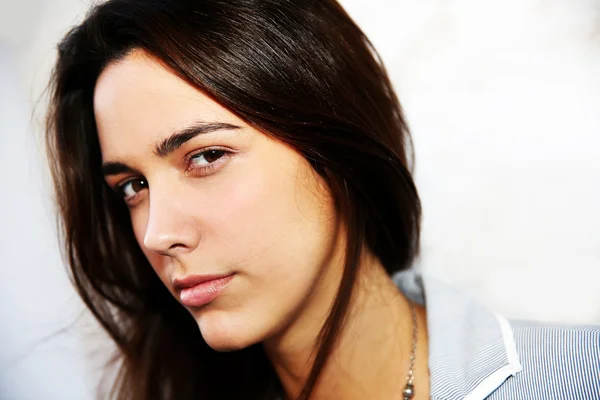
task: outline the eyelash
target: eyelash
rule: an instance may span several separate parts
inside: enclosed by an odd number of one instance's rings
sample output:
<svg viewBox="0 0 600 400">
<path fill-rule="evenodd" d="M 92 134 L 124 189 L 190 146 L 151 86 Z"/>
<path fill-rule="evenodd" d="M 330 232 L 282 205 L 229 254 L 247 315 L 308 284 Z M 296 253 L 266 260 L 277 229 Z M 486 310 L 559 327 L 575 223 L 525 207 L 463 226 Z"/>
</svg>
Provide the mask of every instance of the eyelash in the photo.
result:
<svg viewBox="0 0 600 400">
<path fill-rule="evenodd" d="M 210 148 L 206 148 L 194 153 L 189 154 L 185 158 L 186 165 L 187 165 L 185 173 L 199 176 L 208 176 L 218 165 L 223 163 L 223 158 L 231 155 L 232 151 L 221 147 L 212 147 Z M 131 178 L 116 186 L 114 190 L 120 195 L 130 207 L 135 206 L 135 202 L 142 190 L 148 188 L 148 185 L 145 179 L 141 178 Z M 211 152 L 220 152 L 223 154 L 214 161 L 204 166 L 198 167 L 192 166 L 192 162 L 200 156 L 209 154 Z M 137 181 L 143 182 L 144 188 L 129 198 L 125 196 L 124 192 L 127 186 L 128 185 Z"/>
</svg>

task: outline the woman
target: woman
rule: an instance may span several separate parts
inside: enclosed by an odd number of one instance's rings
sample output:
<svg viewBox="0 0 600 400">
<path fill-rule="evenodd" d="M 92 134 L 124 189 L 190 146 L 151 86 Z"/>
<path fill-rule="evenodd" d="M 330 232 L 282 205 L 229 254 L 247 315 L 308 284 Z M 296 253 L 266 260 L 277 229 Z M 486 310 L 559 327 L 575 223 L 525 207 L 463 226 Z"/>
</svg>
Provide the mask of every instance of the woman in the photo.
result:
<svg viewBox="0 0 600 400">
<path fill-rule="evenodd" d="M 381 62 L 366 37 L 334 0 L 111 0 L 94 8 L 61 42 L 53 79 L 47 138 L 69 265 L 79 294 L 118 346 L 119 374 L 111 395 L 124 399 L 426 399 L 599 398 L 598 329 L 550 328 L 506 321 L 440 283 L 407 270 L 418 252 L 420 203 L 410 172 L 410 139 L 400 106 Z M 541 373 L 544 361 L 560 356 L 555 365 Z"/>
</svg>

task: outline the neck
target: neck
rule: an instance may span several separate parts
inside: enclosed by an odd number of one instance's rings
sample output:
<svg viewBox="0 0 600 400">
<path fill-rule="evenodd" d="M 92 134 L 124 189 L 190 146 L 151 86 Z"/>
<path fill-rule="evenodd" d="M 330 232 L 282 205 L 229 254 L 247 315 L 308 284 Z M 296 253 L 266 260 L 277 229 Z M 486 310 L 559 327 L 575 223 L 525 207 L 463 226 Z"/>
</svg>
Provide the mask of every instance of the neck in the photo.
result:
<svg viewBox="0 0 600 400">
<path fill-rule="evenodd" d="M 337 399 L 349 400 L 370 398 L 387 399 L 401 399 L 407 376 L 412 347 L 413 320 L 410 305 L 375 257 L 367 256 L 360 267 L 352 300 L 348 306 L 346 321 L 336 339 L 330 354 L 310 398 L 318 399 L 329 398 L 333 392 Z M 310 373 L 317 347 L 318 335 L 337 293 L 337 285 L 325 284 L 317 288 L 304 310 L 282 333 L 264 342 L 265 350 L 273 365 L 288 398 L 294 399 L 298 397 Z M 427 336 L 424 310 L 420 305 L 417 309 L 418 343 L 417 347 L 415 375 L 415 399 L 428 399 L 429 381 L 427 366 Z"/>
</svg>

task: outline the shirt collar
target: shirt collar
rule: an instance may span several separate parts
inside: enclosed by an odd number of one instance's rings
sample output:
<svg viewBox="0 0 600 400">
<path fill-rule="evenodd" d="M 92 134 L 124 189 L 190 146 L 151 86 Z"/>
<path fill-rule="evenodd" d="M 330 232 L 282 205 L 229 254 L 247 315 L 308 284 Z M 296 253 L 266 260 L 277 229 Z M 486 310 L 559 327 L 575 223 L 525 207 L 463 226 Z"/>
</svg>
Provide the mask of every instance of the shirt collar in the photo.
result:
<svg viewBox="0 0 600 400">
<path fill-rule="evenodd" d="M 456 399 L 481 400 L 497 389 L 507 378 L 522 370 L 512 330 L 507 320 L 465 294 L 424 273 L 412 269 L 396 273 L 393 278 L 400 290 L 411 300 L 425 305 L 427 312 L 427 325 L 429 341 L 430 396 L 432 400 L 452 400 Z"/>
</svg>

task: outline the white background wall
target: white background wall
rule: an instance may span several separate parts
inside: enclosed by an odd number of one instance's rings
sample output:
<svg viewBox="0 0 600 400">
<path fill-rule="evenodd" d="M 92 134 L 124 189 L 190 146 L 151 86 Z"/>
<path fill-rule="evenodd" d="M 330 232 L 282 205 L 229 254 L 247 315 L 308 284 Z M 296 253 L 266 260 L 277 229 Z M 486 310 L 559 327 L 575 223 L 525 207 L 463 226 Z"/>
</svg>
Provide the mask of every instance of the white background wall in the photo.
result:
<svg viewBox="0 0 600 400">
<path fill-rule="evenodd" d="M 341 2 L 363 28 L 385 60 L 411 126 L 416 148 L 416 180 L 425 206 L 421 266 L 436 276 L 461 287 L 508 316 L 561 322 L 600 323 L 600 30 L 600 0 L 421 0 L 345 0 Z M 37 118 L 30 118 L 54 57 L 54 45 L 70 24 L 78 20 L 89 3 L 77 0 L 0 0 L 0 291 L 0 399 L 91 399 L 98 376 L 100 334 L 81 315 L 81 305 L 69 284 L 56 245 L 51 204 Z"/>
</svg>

